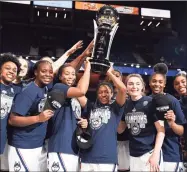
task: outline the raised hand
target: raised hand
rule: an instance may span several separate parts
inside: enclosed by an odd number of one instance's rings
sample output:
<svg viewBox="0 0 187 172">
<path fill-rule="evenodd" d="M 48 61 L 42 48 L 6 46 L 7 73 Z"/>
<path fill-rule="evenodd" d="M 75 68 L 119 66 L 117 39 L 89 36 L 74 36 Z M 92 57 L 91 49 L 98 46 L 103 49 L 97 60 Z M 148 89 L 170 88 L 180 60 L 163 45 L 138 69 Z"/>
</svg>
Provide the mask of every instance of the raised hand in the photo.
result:
<svg viewBox="0 0 187 172">
<path fill-rule="evenodd" d="M 88 69 L 86 70 L 91 70 L 91 65 L 89 60 L 92 58 L 89 57 L 88 56 L 84 62 L 85 70 Z"/>
<path fill-rule="evenodd" d="M 83 41 L 81 40 L 79 41 L 75 44 L 68 50 L 68 54 L 71 55 L 72 54 L 79 49 L 82 48 L 83 44 Z"/>
<path fill-rule="evenodd" d="M 89 57 L 91 54 L 93 50 L 94 45 L 94 41 L 93 39 L 87 47 L 82 54 L 87 57 Z"/>
</svg>

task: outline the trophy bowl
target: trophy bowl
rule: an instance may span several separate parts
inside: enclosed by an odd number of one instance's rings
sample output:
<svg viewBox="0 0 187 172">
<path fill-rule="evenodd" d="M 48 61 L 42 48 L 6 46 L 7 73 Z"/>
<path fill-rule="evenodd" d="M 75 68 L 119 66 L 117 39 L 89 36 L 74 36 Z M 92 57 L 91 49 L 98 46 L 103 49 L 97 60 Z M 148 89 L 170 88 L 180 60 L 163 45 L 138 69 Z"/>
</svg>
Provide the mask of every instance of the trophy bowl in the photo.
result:
<svg viewBox="0 0 187 172">
<path fill-rule="evenodd" d="M 116 32 L 118 28 L 119 15 L 116 9 L 111 6 L 107 5 L 105 5 L 98 10 L 96 17 L 96 22 L 94 19 L 94 46 L 92 54 L 92 59 L 90 60 L 92 72 L 97 73 L 106 74 L 107 71 L 110 67 L 110 60 L 109 62 L 110 51 L 113 39 Z"/>
</svg>

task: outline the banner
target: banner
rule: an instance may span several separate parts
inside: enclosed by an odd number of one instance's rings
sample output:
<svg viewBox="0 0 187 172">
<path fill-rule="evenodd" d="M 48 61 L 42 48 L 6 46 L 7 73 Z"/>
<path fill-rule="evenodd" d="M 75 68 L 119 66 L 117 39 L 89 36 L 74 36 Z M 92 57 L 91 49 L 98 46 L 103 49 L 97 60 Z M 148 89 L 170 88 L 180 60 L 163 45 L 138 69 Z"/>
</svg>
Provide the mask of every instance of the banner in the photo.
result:
<svg viewBox="0 0 187 172">
<path fill-rule="evenodd" d="M 45 6 L 49 7 L 64 8 L 72 8 L 72 1 L 33 1 L 33 5 L 38 6 Z"/>
<path fill-rule="evenodd" d="M 157 9 L 145 8 L 141 8 L 141 15 L 144 16 L 152 17 L 165 18 L 171 18 L 171 14 L 170 10 L 165 10 Z"/>
<path fill-rule="evenodd" d="M 96 3 L 84 2 L 75 2 L 75 9 L 84 10 L 94 11 L 98 11 L 99 9 L 105 5 L 105 4 Z M 122 14 L 138 15 L 139 15 L 139 8 L 135 7 L 131 7 L 118 5 L 110 5 L 113 6 L 115 8 L 116 8 L 117 11 Z"/>
<path fill-rule="evenodd" d="M 2 2 L 14 3 L 23 4 L 30 5 L 31 1 L 10 1 L 4 0 L 0 0 Z"/>
</svg>

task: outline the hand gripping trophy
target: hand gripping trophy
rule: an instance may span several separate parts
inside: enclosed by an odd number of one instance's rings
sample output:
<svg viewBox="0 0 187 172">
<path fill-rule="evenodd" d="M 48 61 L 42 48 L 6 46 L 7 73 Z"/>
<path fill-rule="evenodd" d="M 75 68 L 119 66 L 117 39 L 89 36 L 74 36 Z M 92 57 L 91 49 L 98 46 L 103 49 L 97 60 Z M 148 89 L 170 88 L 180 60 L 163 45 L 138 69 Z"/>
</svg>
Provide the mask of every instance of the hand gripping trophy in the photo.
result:
<svg viewBox="0 0 187 172">
<path fill-rule="evenodd" d="M 90 60 L 92 72 L 98 73 L 105 74 L 110 67 L 110 63 L 109 59 L 111 46 L 113 41 L 113 39 L 118 28 L 119 15 L 116 9 L 111 6 L 107 5 L 106 5 L 102 7 L 101 7 L 97 13 L 96 18 L 96 22 L 94 19 L 94 46 L 92 54 L 92 59 Z"/>
</svg>

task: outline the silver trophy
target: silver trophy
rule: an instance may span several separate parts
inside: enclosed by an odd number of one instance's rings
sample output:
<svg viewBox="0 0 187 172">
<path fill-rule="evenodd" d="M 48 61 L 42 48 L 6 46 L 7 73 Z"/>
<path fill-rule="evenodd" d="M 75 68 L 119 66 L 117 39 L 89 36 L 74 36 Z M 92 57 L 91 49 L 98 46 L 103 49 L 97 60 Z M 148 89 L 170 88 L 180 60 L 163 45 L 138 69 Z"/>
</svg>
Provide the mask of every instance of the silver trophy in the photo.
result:
<svg viewBox="0 0 187 172">
<path fill-rule="evenodd" d="M 118 28 L 119 27 L 117 22 L 119 21 L 119 15 L 116 9 L 111 6 L 107 5 L 106 5 L 102 7 L 101 7 L 97 13 L 96 17 L 96 21 L 94 20 L 93 19 L 94 25 L 94 46 L 92 55 L 92 59 L 90 60 L 92 72 L 98 73 L 105 74 L 110 67 L 110 63 L 109 59 L 111 47 L 113 40 L 113 39 Z"/>
</svg>

